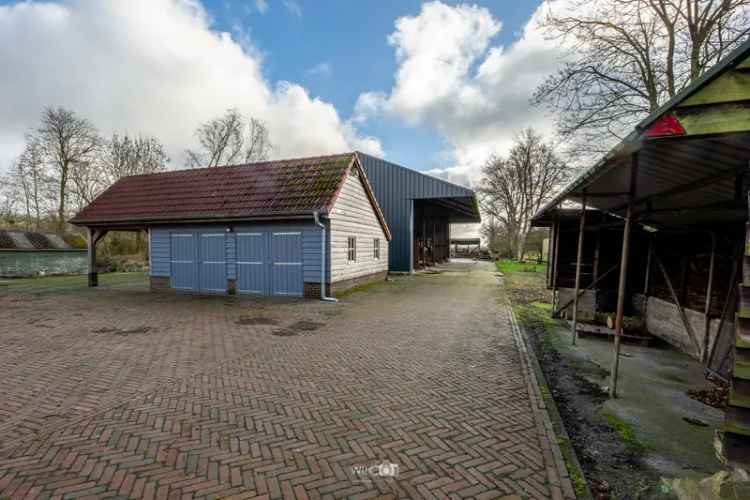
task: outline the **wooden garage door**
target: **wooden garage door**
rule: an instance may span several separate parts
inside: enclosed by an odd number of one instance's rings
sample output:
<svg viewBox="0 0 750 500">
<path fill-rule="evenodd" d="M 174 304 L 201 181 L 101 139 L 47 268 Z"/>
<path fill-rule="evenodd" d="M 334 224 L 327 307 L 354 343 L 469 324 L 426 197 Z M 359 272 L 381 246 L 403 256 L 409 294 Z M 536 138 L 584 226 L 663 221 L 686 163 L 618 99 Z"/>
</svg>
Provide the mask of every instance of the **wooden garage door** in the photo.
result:
<svg viewBox="0 0 750 500">
<path fill-rule="evenodd" d="M 170 236 L 170 249 L 171 261 L 170 282 L 172 288 L 184 290 L 196 290 L 197 284 L 197 277 L 195 261 L 197 252 L 194 233 L 172 233 Z"/>
<path fill-rule="evenodd" d="M 239 232 L 236 234 L 237 268 L 237 282 L 236 284 L 238 293 L 246 293 L 266 295 L 269 293 L 267 283 L 267 233 L 263 232 Z"/>
<path fill-rule="evenodd" d="M 200 247 L 199 252 L 200 266 L 199 270 L 200 276 L 200 291 L 206 293 L 225 293 L 227 288 L 226 262 L 225 260 L 226 250 L 224 233 L 199 233 Z"/>
<path fill-rule="evenodd" d="M 289 232 L 272 232 L 270 237 L 271 257 L 271 291 L 272 295 L 302 296 L 303 292 L 302 263 L 302 232 Z"/>
</svg>

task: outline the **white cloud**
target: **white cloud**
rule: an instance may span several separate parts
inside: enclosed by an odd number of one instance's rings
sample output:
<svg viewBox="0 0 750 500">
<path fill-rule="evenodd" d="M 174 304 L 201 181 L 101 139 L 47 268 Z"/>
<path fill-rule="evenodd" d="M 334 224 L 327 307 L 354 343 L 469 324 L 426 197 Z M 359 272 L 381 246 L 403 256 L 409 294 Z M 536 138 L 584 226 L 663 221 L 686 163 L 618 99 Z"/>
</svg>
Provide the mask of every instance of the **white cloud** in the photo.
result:
<svg viewBox="0 0 750 500">
<path fill-rule="evenodd" d="M 255 4 L 256 8 L 259 13 L 264 14 L 268 9 L 268 4 L 266 0 L 255 0 Z"/>
<path fill-rule="evenodd" d="M 445 152 L 446 168 L 431 170 L 430 174 L 466 185 L 476 185 L 481 176 L 481 167 L 491 153 L 504 153 L 510 146 L 516 133 L 525 127 L 533 126 L 543 133 L 551 133 L 554 129 L 552 119 L 541 109 L 532 107 L 529 102 L 534 90 L 558 65 L 563 53 L 555 43 L 544 39 L 538 27 L 538 21 L 550 4 L 541 5 L 524 27 L 517 41 L 507 46 L 491 44 L 503 25 L 486 8 L 462 4 L 454 6 L 434 1 L 423 4 L 419 15 L 399 18 L 388 40 L 395 50 L 398 67 L 393 88 L 388 92 L 366 92 L 359 96 L 353 119 L 357 124 L 379 114 L 397 118 L 410 125 L 435 127 L 450 145 L 450 150 Z"/>
<path fill-rule="evenodd" d="M 302 16 L 302 9 L 300 5 L 296 1 L 292 0 L 283 0 L 283 4 L 289 13 L 295 16 L 300 17 Z"/>
<path fill-rule="evenodd" d="M 332 104 L 311 96 L 303 86 L 289 82 L 269 83 L 262 74 L 262 59 L 247 40 L 213 30 L 209 16 L 197 0 L 131 0 L 127 2 L 94 0 L 70 0 L 56 3 L 21 3 L 0 7 L 0 66 L 4 69 L 0 82 L 0 169 L 21 151 L 24 131 L 37 124 L 43 105 L 66 106 L 88 118 L 106 134 L 115 131 L 143 132 L 161 137 L 177 166 L 181 164 L 183 150 L 194 143 L 193 132 L 197 124 L 232 107 L 267 122 L 277 157 L 339 152 L 357 148 L 379 155 L 383 152 L 377 139 L 362 136 L 353 124 L 342 119 Z"/>
<path fill-rule="evenodd" d="M 308 75 L 314 77 L 323 77 L 327 78 L 333 76 L 333 67 L 330 62 L 326 61 L 318 64 L 308 69 L 307 72 Z"/>
</svg>

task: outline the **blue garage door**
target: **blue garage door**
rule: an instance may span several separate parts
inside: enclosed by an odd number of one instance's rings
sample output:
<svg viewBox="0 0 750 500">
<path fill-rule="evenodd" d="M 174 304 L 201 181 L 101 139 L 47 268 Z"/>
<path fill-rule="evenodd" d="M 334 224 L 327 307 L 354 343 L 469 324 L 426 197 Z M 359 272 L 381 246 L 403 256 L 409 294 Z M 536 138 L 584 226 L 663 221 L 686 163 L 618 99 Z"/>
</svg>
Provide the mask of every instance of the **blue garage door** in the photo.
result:
<svg viewBox="0 0 750 500">
<path fill-rule="evenodd" d="M 240 293 L 248 293 L 265 295 L 269 293 L 267 283 L 266 275 L 267 261 L 267 233 L 259 232 L 238 232 L 236 235 L 237 267 L 237 291 Z"/>
<path fill-rule="evenodd" d="M 189 290 L 195 290 L 197 281 L 195 260 L 196 256 L 195 233 L 172 233 L 170 236 L 171 258 L 171 287 L 176 289 Z"/>
<path fill-rule="evenodd" d="M 276 295 L 303 296 L 302 268 L 302 237 L 301 232 L 272 232 L 270 237 L 271 257 L 271 294 Z"/>
<path fill-rule="evenodd" d="M 199 233 L 200 243 L 200 266 L 199 270 L 200 278 L 200 288 L 201 292 L 217 293 L 225 293 L 227 288 L 227 284 L 225 254 L 226 250 L 224 233 Z"/>
</svg>

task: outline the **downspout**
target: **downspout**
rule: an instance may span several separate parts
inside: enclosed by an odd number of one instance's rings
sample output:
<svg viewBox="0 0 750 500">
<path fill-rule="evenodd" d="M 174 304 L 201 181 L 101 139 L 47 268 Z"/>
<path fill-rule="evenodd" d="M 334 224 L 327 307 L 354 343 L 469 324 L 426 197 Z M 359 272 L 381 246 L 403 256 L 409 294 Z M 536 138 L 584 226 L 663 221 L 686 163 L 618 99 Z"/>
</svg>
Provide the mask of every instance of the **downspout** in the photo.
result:
<svg viewBox="0 0 750 500">
<path fill-rule="evenodd" d="M 321 275 L 320 286 L 321 300 L 323 301 L 337 303 L 338 299 L 326 296 L 326 268 L 325 264 L 326 260 L 326 248 L 325 244 L 326 240 L 326 228 L 319 218 L 319 214 L 316 210 L 313 214 L 315 224 L 321 228 Z"/>
</svg>

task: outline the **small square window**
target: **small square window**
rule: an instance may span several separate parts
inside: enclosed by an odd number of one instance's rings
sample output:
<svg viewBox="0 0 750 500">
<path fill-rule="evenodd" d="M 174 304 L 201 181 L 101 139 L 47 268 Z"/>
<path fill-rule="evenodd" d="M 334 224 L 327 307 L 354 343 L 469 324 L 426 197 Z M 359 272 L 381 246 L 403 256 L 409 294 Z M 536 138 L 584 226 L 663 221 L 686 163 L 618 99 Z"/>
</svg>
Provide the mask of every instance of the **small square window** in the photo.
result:
<svg viewBox="0 0 750 500">
<path fill-rule="evenodd" d="M 380 239 L 376 237 L 373 241 L 373 258 L 376 259 L 380 259 Z"/>
<path fill-rule="evenodd" d="M 349 236 L 347 241 L 348 241 L 347 252 L 348 262 L 352 262 L 356 261 L 356 237 Z"/>
</svg>

